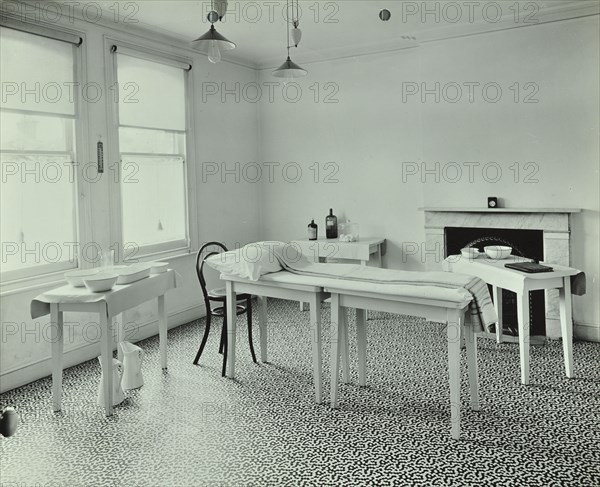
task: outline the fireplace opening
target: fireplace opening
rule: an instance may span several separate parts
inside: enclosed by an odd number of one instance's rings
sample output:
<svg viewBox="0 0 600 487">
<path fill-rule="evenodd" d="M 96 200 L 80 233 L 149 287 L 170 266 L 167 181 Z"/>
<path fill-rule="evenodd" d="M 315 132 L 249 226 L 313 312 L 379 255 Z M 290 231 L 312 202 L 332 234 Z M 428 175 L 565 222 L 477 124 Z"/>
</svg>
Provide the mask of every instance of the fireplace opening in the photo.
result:
<svg viewBox="0 0 600 487">
<path fill-rule="evenodd" d="M 481 228 L 465 227 L 446 227 L 444 231 L 445 239 L 445 257 L 458 254 L 463 247 L 477 247 L 481 253 L 484 247 L 490 245 L 505 245 L 513 248 L 513 255 L 530 258 L 539 261 L 544 259 L 543 236 L 543 230 Z M 543 290 L 530 292 L 530 336 L 545 336 L 545 294 Z M 518 330 L 516 293 L 504 289 L 502 293 L 503 333 L 509 335 L 516 335 Z"/>
</svg>

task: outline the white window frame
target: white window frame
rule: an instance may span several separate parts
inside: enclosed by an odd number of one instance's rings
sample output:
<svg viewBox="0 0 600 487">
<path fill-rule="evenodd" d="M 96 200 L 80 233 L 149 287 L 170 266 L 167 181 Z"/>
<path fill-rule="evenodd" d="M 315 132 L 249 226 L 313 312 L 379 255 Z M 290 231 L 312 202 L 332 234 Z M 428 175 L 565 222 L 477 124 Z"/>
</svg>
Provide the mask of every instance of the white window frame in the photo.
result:
<svg viewBox="0 0 600 487">
<path fill-rule="evenodd" d="M 78 88 L 75 92 L 75 113 L 74 117 L 64 116 L 74 121 L 75 152 L 73 156 L 75 167 L 73 173 L 75 177 L 73 192 L 75 192 L 74 202 L 76 215 L 74 225 L 76 244 L 76 252 L 74 261 L 42 264 L 0 273 L 0 286 L 2 293 L 15 289 L 64 279 L 62 275 L 66 270 L 91 267 L 95 265 L 82 258 L 82 248 L 92 240 L 91 219 L 84 216 L 91 213 L 89 202 L 90 184 L 83 176 L 85 162 L 89 153 L 88 136 L 89 132 L 87 107 L 83 100 L 83 90 Z M 87 60 L 85 45 L 86 38 L 85 33 L 56 26 L 48 27 L 35 23 L 28 22 L 4 14 L 0 21 L 0 27 L 17 30 L 30 34 L 65 42 L 72 44 L 73 54 L 73 80 L 80 88 L 88 83 L 85 68 Z M 22 112 L 51 116 L 51 114 L 28 111 Z M 15 112 L 21 112 L 21 110 L 9 110 Z"/>
<path fill-rule="evenodd" d="M 122 223 L 121 160 L 119 137 L 119 107 L 115 96 L 107 97 L 108 130 L 109 164 L 117 164 L 117 168 L 106 168 L 117 175 L 109 180 L 110 188 L 111 244 L 118 246 L 121 251 L 117 257 L 123 262 L 145 261 L 179 256 L 192 253 L 198 248 L 195 187 L 196 176 L 195 163 L 194 120 L 193 116 L 194 98 L 194 77 L 191 59 L 177 55 L 173 52 L 165 52 L 144 46 L 134 44 L 112 37 L 104 36 L 106 86 L 110 90 L 118 84 L 116 52 L 184 69 L 186 117 L 185 143 L 186 153 L 184 160 L 184 180 L 186 216 L 186 239 L 159 243 L 140 247 L 134 255 L 126 255 L 131 248 L 127 249 L 128 242 L 124 242 Z M 146 129 L 148 127 L 132 127 Z"/>
</svg>

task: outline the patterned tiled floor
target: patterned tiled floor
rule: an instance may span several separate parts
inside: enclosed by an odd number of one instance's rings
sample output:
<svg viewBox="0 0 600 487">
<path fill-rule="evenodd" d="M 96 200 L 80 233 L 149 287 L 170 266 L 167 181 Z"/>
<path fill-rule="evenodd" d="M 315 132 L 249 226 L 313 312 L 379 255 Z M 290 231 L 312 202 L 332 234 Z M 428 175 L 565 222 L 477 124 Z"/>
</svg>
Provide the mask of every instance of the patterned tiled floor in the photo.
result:
<svg viewBox="0 0 600 487">
<path fill-rule="evenodd" d="M 239 322 L 237 381 L 221 379 L 217 326 L 213 329 L 200 366 L 191 365 L 204 327 L 204 319 L 169 332 L 169 370 L 160 372 L 157 337 L 140 342 L 147 354 L 144 368 L 145 386 L 132 394 L 108 419 L 96 405 L 96 389 L 100 374 L 96 359 L 65 371 L 63 413 L 51 413 L 51 380 L 45 379 L 0 396 L 0 404 L 18 407 L 22 422 L 15 437 L 0 440 L 0 486 L 135 486 L 426 485 L 541 485 L 600 485 L 600 344 L 575 342 L 576 379 L 567 380 L 564 373 L 560 341 L 531 349 L 531 386 L 520 386 L 517 345 L 480 341 L 479 351 L 481 412 L 468 411 L 466 380 L 463 376 L 463 439 L 457 443 L 450 438 L 445 334 L 443 326 L 405 317 L 372 313 L 368 322 L 369 343 L 368 388 L 342 384 L 339 411 L 313 402 L 308 312 L 300 313 L 297 303 L 271 300 L 269 310 L 270 364 L 252 364 L 247 346 L 244 321 Z M 356 378 L 355 351 L 352 347 L 354 383 Z M 324 323 L 329 317 L 328 306 L 324 306 Z M 330 368 L 324 361 L 325 378 Z"/>
</svg>

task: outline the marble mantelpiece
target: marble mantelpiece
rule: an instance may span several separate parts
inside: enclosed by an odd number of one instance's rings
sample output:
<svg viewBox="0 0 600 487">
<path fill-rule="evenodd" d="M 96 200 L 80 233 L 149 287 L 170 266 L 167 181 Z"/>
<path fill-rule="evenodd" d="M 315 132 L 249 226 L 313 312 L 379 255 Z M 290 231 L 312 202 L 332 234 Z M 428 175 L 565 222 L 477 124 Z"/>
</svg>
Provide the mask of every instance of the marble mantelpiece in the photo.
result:
<svg viewBox="0 0 600 487">
<path fill-rule="evenodd" d="M 428 270 L 441 270 L 441 263 L 444 259 L 445 245 L 445 235 L 444 228 L 449 227 L 492 228 L 539 230 L 543 231 L 544 262 L 569 266 L 571 262 L 570 240 L 571 214 L 580 212 L 580 209 L 554 209 L 500 208 L 496 209 L 480 208 L 434 208 L 421 208 L 425 213 L 425 229 L 427 256 L 425 263 Z M 549 338 L 560 338 L 560 331 L 558 301 L 558 290 L 551 290 L 546 292 L 546 333 Z"/>
</svg>

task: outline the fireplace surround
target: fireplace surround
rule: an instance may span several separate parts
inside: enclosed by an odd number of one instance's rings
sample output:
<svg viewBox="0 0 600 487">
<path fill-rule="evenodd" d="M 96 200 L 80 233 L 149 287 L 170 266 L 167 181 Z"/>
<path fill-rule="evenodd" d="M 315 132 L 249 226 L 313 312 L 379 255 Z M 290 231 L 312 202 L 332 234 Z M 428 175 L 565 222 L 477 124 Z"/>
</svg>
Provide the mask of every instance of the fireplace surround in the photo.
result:
<svg viewBox="0 0 600 487">
<path fill-rule="evenodd" d="M 459 254 L 461 249 L 465 247 L 475 247 L 482 253 L 486 245 L 503 245 L 512 247 L 512 254 L 517 256 L 530 258 L 539 261 L 544 260 L 543 247 L 543 232 L 539 230 L 524 229 L 447 227 L 444 229 L 445 251 L 444 256 L 455 255 Z M 530 336 L 545 336 L 545 294 L 543 290 L 537 290 L 530 293 L 529 308 Z M 503 334 L 516 336 L 518 327 L 517 308 L 517 297 L 514 292 L 504 289 L 502 293 L 503 323 L 504 327 Z"/>
<path fill-rule="evenodd" d="M 483 229 L 533 230 L 542 231 L 543 257 L 545 262 L 569 266 L 571 262 L 570 240 L 571 214 L 580 213 L 581 209 L 523 208 L 458 208 L 429 207 L 420 209 L 425 213 L 425 263 L 427 270 L 440 270 L 446 249 L 446 228 Z M 558 302 L 558 292 L 555 290 L 545 291 L 545 315 L 546 319 L 545 334 L 548 338 L 560 338 L 560 332 Z"/>
</svg>

